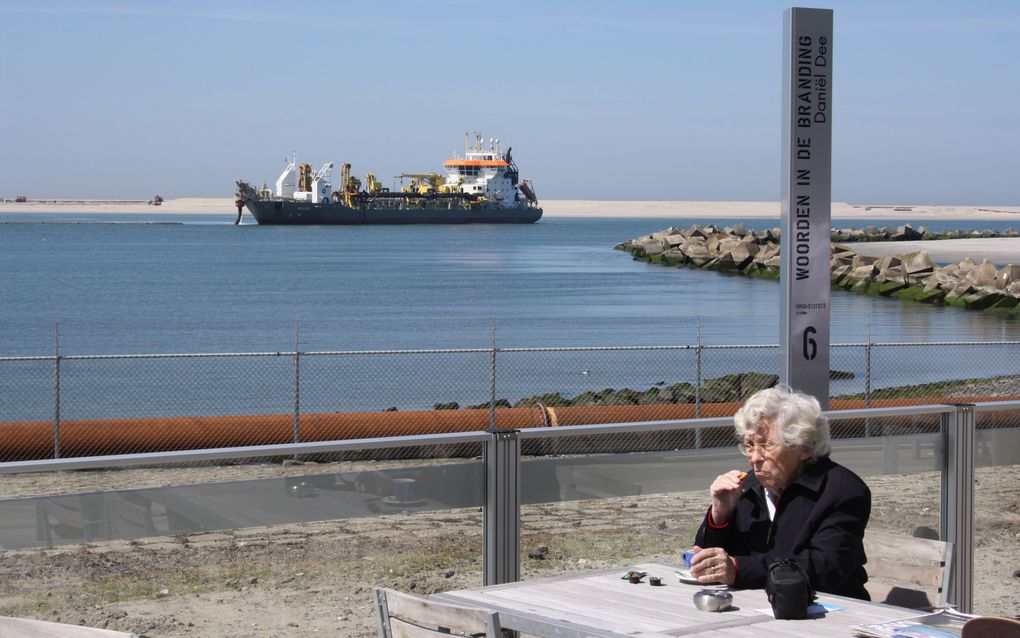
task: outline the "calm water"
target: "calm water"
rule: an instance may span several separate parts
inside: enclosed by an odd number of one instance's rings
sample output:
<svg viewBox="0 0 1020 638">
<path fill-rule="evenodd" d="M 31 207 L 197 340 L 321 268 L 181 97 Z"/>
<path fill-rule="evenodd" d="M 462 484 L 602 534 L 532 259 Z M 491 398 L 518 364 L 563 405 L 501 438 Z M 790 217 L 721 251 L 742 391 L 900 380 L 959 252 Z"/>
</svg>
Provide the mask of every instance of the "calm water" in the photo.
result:
<svg viewBox="0 0 1020 638">
<path fill-rule="evenodd" d="M 301 350 L 487 348 L 491 343 L 494 322 L 500 347 L 662 345 L 693 345 L 699 320 L 704 342 L 712 344 L 776 344 L 779 288 L 777 283 L 635 262 L 613 245 L 662 228 L 712 220 L 552 218 L 527 226 L 268 227 L 232 225 L 232 216 L 220 220 L 163 214 L 150 219 L 161 223 L 124 223 L 125 217 L 35 218 L 0 216 L 0 239 L 0 355 L 52 355 L 57 322 L 62 355 L 85 354 L 293 351 L 297 324 Z M 288 413 L 294 399 L 292 359 L 66 361 L 61 367 L 61 415 L 63 419 L 198 414 Z M 474 405 L 489 400 L 490 359 L 485 353 L 463 355 L 379 357 L 306 357 L 301 364 L 301 407 L 306 411 L 428 409 L 439 400 Z M 507 353 L 499 356 L 499 397 L 512 401 L 550 391 L 572 396 L 609 387 L 643 389 L 659 384 L 696 381 L 694 352 L 674 351 Z M 875 341 L 1020 340 L 1020 321 L 978 313 L 833 292 L 833 343 L 861 342 L 871 322 Z M 873 387 L 1018 373 L 1016 347 L 876 349 L 872 369 Z M 47 420 L 54 416 L 54 366 L 51 362 L 8 362 L 0 366 L 0 420 Z M 751 370 L 776 371 L 775 349 L 726 349 L 704 353 L 703 378 Z M 856 379 L 832 382 L 832 394 L 862 391 L 865 382 L 863 349 L 833 349 L 832 368 L 857 372 Z M 753 220 L 748 226 L 763 229 L 769 220 Z"/>
<path fill-rule="evenodd" d="M 619 242 L 673 225 L 683 227 L 710 219 L 655 219 L 547 218 L 534 225 L 303 227 L 232 226 L 231 219 L 161 214 L 137 224 L 135 218 L 94 215 L 0 216 L 0 250 L 3 302 L 0 306 L 0 355 L 52 354 L 57 321 L 62 354 L 264 351 L 292 350 L 298 322 L 302 350 L 481 347 L 491 344 L 493 321 L 501 347 L 693 344 L 698 320 L 706 343 L 777 343 L 778 284 L 713 273 L 647 265 L 612 247 Z M 833 292 L 833 343 L 864 341 L 870 323 L 876 341 L 1020 339 L 1020 321 L 982 314 Z M 1006 228 L 1005 222 L 925 223 L 930 228 Z M 760 229 L 776 223 L 769 220 L 745 220 L 748 227 Z"/>
</svg>

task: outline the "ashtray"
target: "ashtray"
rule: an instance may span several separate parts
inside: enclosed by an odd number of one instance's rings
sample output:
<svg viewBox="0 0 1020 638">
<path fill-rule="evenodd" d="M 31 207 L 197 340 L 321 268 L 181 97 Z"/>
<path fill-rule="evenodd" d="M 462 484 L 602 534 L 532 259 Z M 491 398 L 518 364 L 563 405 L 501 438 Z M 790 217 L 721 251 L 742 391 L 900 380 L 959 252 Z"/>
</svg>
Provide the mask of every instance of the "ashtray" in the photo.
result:
<svg viewBox="0 0 1020 638">
<path fill-rule="evenodd" d="M 704 589 L 697 592 L 693 595 L 693 600 L 696 607 L 701 611 L 714 612 L 720 612 L 729 608 L 732 604 L 733 597 L 730 592 L 723 590 L 716 590 Z"/>
</svg>

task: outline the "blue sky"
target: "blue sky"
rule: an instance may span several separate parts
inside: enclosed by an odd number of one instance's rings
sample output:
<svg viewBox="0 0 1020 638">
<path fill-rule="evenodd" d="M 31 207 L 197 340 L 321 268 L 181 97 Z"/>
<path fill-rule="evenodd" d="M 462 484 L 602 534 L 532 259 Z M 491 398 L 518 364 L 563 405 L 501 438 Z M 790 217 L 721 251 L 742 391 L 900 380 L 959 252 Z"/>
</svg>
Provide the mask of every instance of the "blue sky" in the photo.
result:
<svg viewBox="0 0 1020 638">
<path fill-rule="evenodd" d="M 779 192 L 782 14 L 789 2 L 498 2 L 470 1 L 316 2 L 68 2 L 5 0 L 0 7 L 0 196 L 120 198 L 231 196 L 235 179 L 273 182 L 292 149 L 312 164 L 351 162 L 357 175 L 437 170 L 452 152 L 463 148 L 464 131 L 477 129 L 510 145 L 525 177 L 532 178 L 541 199 L 776 200 Z M 1020 205 L 1020 2 L 878 2 L 864 1 L 805 5 L 834 9 L 833 198 L 854 203 Z"/>
</svg>

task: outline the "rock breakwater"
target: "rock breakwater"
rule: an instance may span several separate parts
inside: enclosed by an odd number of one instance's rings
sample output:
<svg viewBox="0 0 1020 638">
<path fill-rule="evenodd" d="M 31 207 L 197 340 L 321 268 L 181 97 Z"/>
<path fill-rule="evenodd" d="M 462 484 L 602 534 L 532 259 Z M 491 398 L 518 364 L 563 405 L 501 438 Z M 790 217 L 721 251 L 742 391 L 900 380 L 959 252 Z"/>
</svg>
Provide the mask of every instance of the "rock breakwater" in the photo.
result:
<svg viewBox="0 0 1020 638">
<path fill-rule="evenodd" d="M 903 299 L 1020 316 L 1020 265 L 1010 264 L 1000 270 L 985 259 L 980 264 L 969 258 L 943 266 L 936 265 L 925 250 L 881 257 L 859 255 L 850 247 L 835 241 L 831 244 L 830 274 L 833 286 L 856 293 Z M 670 266 L 699 268 L 768 279 L 778 279 L 780 268 L 780 231 L 777 227 L 755 232 L 740 224 L 721 228 L 714 225 L 702 226 L 696 224 L 685 230 L 672 227 L 619 244 L 616 248 L 630 253 L 635 259 Z M 853 241 L 914 241 L 927 238 L 952 237 L 1014 237 L 1018 234 L 1012 228 L 999 234 L 988 231 L 975 235 L 954 231 L 936 236 L 922 227 L 918 229 L 905 225 L 894 228 L 836 229 L 832 231 L 833 238 L 854 237 Z"/>
</svg>

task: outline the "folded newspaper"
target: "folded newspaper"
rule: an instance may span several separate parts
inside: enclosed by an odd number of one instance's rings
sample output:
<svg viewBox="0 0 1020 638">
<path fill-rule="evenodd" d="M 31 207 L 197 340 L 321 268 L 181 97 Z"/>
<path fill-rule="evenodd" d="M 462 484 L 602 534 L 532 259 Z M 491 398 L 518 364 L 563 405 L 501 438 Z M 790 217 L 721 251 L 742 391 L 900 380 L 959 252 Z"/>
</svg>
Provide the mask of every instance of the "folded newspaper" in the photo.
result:
<svg viewBox="0 0 1020 638">
<path fill-rule="evenodd" d="M 954 610 L 945 609 L 934 613 L 879 623 L 859 625 L 852 627 L 855 636 L 866 638 L 956 638 L 961 637 L 963 624 L 976 616 L 958 612 Z"/>
</svg>

